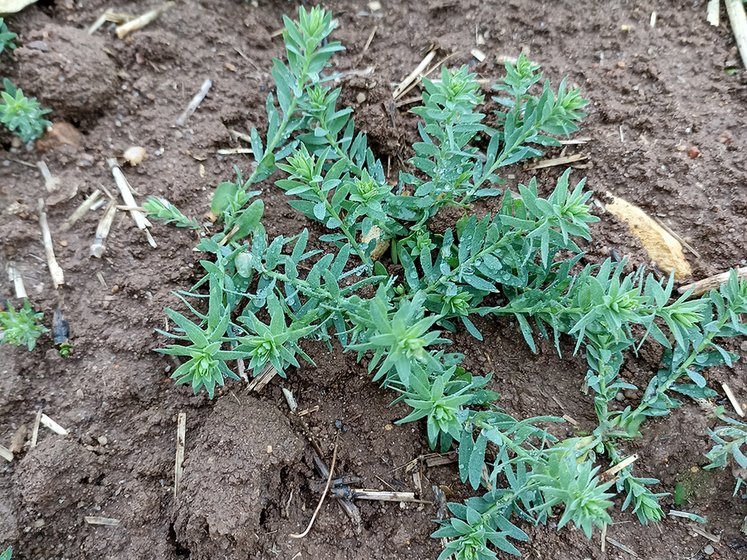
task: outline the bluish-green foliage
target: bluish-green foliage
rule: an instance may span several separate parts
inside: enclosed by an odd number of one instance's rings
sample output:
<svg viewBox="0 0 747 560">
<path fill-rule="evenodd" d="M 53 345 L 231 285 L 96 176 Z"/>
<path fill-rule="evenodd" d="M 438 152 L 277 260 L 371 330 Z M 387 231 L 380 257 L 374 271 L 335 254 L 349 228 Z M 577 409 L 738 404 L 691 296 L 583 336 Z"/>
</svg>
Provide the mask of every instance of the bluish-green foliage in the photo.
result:
<svg viewBox="0 0 747 560">
<path fill-rule="evenodd" d="M 22 308 L 16 311 L 10 302 L 7 302 L 7 311 L 0 312 L 0 342 L 19 346 L 26 345 L 29 351 L 33 350 L 40 335 L 48 330 L 39 322 L 43 316 L 43 313 L 35 313 L 30 306 L 28 300 L 24 300 L 24 304 Z"/>
<path fill-rule="evenodd" d="M 14 86 L 9 80 L 5 78 L 4 83 L 5 91 L 1 93 L 2 99 L 0 106 L 0 122 L 17 135 L 25 142 L 30 142 L 40 137 L 47 126 L 52 124 L 42 117 L 50 112 L 50 109 L 41 109 L 35 98 L 26 98 L 21 89 Z"/>
<path fill-rule="evenodd" d="M 17 36 L 16 34 L 9 31 L 7 26 L 2 18 L 0 18 L 0 55 L 6 47 L 10 49 L 15 49 L 16 45 L 12 42 Z"/>
<path fill-rule="evenodd" d="M 396 189 L 387 183 L 382 165 L 368 146 L 366 135 L 356 130 L 351 108 L 337 108 L 340 90 L 325 86 L 327 60 L 343 47 L 325 40 L 336 26 L 330 15 L 317 7 L 308 12 L 300 8 L 298 23 L 285 19 L 287 64 L 275 59 L 272 72 L 277 88 L 267 99 L 267 133 L 250 130 L 255 163 L 248 179 L 218 185 L 210 209 L 222 221 L 223 230 L 200 242 L 206 276 L 180 297 L 197 318 L 195 323 L 168 309 L 183 334 L 169 335 L 189 343 L 160 351 L 190 358 L 173 374 L 198 389 L 205 384 L 212 398 L 214 386 L 235 375 L 224 360 L 247 359 L 255 375 L 270 365 L 282 375 L 308 358 L 301 348 L 303 338 L 338 344 L 367 362 L 373 380 L 395 391 L 411 411 L 400 423 L 425 420 L 428 443 L 445 451 L 457 446 L 461 480 L 486 493 L 463 504 L 448 504 L 453 515 L 433 536 L 451 539 L 440 558 L 496 559 L 496 550 L 518 555 L 512 541 L 528 539 L 514 522 L 542 523 L 560 513 L 559 528 L 571 521 L 589 537 L 593 527 L 610 523 L 613 490 L 625 494 L 623 509 L 630 507 L 643 524 L 664 516 L 651 485 L 659 481 L 634 476 L 632 464 L 620 469 L 614 480 L 602 480 L 594 461 L 603 457 L 615 465 L 626 459 L 620 442 L 634 438 L 646 417 L 664 415 L 679 404 L 672 392 L 696 398 L 713 396 L 700 370 L 711 365 L 730 364 L 737 358 L 717 345 L 716 338 L 746 333 L 739 316 L 747 310 L 747 284 L 733 276 L 720 290 L 691 301 L 688 294 L 672 302 L 673 279 L 661 283 L 641 270 L 625 276 L 623 263 L 582 266 L 578 240 L 590 240 L 589 224 L 594 221 L 583 179 L 572 185 L 568 171 L 561 176 L 547 198 L 541 196 L 534 178 L 515 193 L 500 190 L 499 170 L 560 143 L 552 136 L 576 131 L 586 102 L 577 90 L 567 91 L 564 80 L 556 90 L 524 56 L 506 66 L 507 76 L 494 88 L 508 97 L 495 99 L 506 109 L 489 118 L 476 110 L 483 100 L 477 80 L 466 67 L 442 70 L 440 82 L 424 80 L 423 106 L 413 109 L 421 118 L 411 173 L 401 173 Z M 547 416 L 517 420 L 496 405 L 500 395 L 486 388 L 491 378 L 474 376 L 462 368 L 463 354 L 445 351 L 449 334 L 462 328 L 481 341 L 482 336 L 472 319 L 479 315 L 515 319 L 527 344 L 534 350 L 536 336 L 553 337 L 559 352 L 561 335 L 572 337 L 589 362 L 586 382 L 593 392 L 599 426 L 590 434 L 558 441 L 545 426 L 561 419 Z M 261 221 L 264 206 L 250 187 L 268 178 L 278 169 L 286 174 L 274 183 L 291 198 L 289 205 L 327 229 L 309 251 L 309 231 L 269 239 Z M 638 408 L 610 406 L 620 390 L 634 387 L 618 377 L 625 351 L 635 351 L 647 336 L 667 348 L 663 369 L 651 379 Z M 430 219 L 445 205 L 462 209 L 464 216 L 440 234 L 429 230 Z M 741 461 L 737 432 L 715 432 L 724 443 L 712 453 L 713 464 L 724 464 L 724 452 Z M 151 214 L 185 225 L 192 223 L 167 202 L 153 201 Z M 403 271 L 396 277 L 371 253 L 388 240 L 392 259 Z M 493 211 L 478 220 L 469 205 L 487 196 L 494 198 Z M 208 299 L 207 316 L 191 306 L 193 300 Z M 198 292 L 207 282 L 209 295 Z"/>
</svg>

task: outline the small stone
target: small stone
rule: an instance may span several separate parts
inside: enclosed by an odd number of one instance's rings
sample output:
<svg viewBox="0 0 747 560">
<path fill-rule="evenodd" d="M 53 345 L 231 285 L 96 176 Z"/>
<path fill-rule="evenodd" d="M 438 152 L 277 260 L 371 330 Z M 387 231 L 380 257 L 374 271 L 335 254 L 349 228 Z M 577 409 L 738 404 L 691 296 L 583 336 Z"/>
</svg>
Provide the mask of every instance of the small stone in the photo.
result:
<svg viewBox="0 0 747 560">
<path fill-rule="evenodd" d="M 623 394 L 625 398 L 630 400 L 634 400 L 638 397 L 638 393 L 636 390 L 630 389 L 623 389 Z"/>
<path fill-rule="evenodd" d="M 155 96 L 153 93 L 148 93 L 146 96 L 146 98 L 150 101 L 154 101 L 156 97 Z"/>
<path fill-rule="evenodd" d="M 230 71 L 235 73 L 237 70 L 235 66 L 231 63 L 230 62 L 226 62 L 224 65 L 224 68 Z"/>
<path fill-rule="evenodd" d="M 83 393 L 82 389 L 78 389 L 76 392 L 76 396 L 79 398 L 83 398 L 84 397 L 84 393 Z"/>
<path fill-rule="evenodd" d="M 97 438 L 98 443 L 102 446 L 106 446 L 108 442 L 108 440 L 106 436 L 101 436 Z"/>
<path fill-rule="evenodd" d="M 68 246 L 68 242 L 65 240 L 63 240 L 58 243 L 63 247 L 67 247 Z"/>
<path fill-rule="evenodd" d="M 24 45 L 28 48 L 38 50 L 44 52 L 48 51 L 48 46 L 46 42 L 42 41 L 33 41 Z"/>
<path fill-rule="evenodd" d="M 622 392 L 618 392 L 615 396 L 615 399 L 619 402 L 621 402 L 626 399 L 625 398 L 624 394 Z"/>
<path fill-rule="evenodd" d="M 120 289 L 118 285 L 114 285 L 112 289 L 111 291 L 113 295 L 114 294 L 118 293 Z"/>
<path fill-rule="evenodd" d="M 268 445 L 267 448 L 267 454 L 271 454 L 273 453 L 273 449 L 272 445 Z"/>
<path fill-rule="evenodd" d="M 361 92 L 357 94 L 356 99 L 358 103 L 362 103 L 366 100 L 366 96 L 365 93 Z"/>
<path fill-rule="evenodd" d="M 700 155 L 700 151 L 698 147 L 697 146 L 693 146 L 687 150 L 687 155 L 692 159 L 696 158 Z"/>
<path fill-rule="evenodd" d="M 714 553 L 714 549 L 712 545 L 709 544 L 704 547 L 703 551 L 705 554 L 710 556 L 711 555 Z"/>
<path fill-rule="evenodd" d="M 388 424 L 383 428 L 387 431 L 391 431 L 393 429 L 393 425 L 392 424 Z"/>
<path fill-rule="evenodd" d="M 619 69 L 625 69 L 626 67 L 626 63 L 623 61 L 619 61 L 616 63 L 616 67 Z"/>
<path fill-rule="evenodd" d="M 342 429 L 342 422 L 340 420 L 336 420 L 334 424 L 337 429 Z"/>
</svg>

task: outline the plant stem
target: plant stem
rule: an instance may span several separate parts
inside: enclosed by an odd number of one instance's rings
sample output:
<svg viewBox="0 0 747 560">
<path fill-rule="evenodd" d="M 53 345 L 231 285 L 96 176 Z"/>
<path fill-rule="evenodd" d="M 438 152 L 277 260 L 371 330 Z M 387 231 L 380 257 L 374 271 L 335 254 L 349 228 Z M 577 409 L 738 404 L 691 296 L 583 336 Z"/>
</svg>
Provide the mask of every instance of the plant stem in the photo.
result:
<svg viewBox="0 0 747 560">
<path fill-rule="evenodd" d="M 712 341 L 718 334 L 730 318 L 730 314 L 727 310 L 718 321 L 717 328 L 707 334 L 698 346 L 691 353 L 685 361 L 679 366 L 675 372 L 671 373 L 664 383 L 660 384 L 655 393 L 649 398 L 642 402 L 633 413 L 633 417 L 643 413 L 652 405 L 656 403 L 659 397 L 664 395 L 679 378 L 683 376 L 696 359 L 699 354 L 712 344 Z"/>
</svg>

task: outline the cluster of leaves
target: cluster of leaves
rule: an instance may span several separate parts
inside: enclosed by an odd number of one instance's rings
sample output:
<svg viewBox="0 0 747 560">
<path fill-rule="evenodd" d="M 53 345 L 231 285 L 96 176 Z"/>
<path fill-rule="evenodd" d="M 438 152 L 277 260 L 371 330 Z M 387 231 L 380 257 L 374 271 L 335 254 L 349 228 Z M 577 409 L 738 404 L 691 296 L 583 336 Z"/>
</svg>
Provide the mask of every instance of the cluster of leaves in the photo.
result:
<svg viewBox="0 0 747 560">
<path fill-rule="evenodd" d="M 546 199 L 540 196 L 534 179 L 517 194 L 499 191 L 498 169 L 560 144 L 552 135 L 574 132 L 587 101 L 562 83 L 555 91 L 546 80 L 538 96 L 531 92 L 541 79 L 539 68 L 522 56 L 495 89 L 508 94 L 491 127 L 476 109 L 483 100 L 477 80 L 464 68 L 442 71 L 440 82 L 424 80 L 423 106 L 414 110 L 422 119 L 411 174 L 402 173 L 396 189 L 387 183 L 382 164 L 368 147 L 366 135 L 356 131 L 351 109 L 336 107 L 340 91 L 324 86 L 328 58 L 343 47 L 326 39 L 336 25 L 327 12 L 299 9 L 299 22 L 284 19 L 288 65 L 274 59 L 272 72 L 277 88 L 267 99 L 268 128 L 264 136 L 251 129 L 255 166 L 245 182 L 237 168 L 237 180 L 219 184 L 210 207 L 224 229 L 200 241 L 205 277 L 178 297 L 196 317 L 194 322 L 172 310 L 166 310 L 178 331 L 162 333 L 183 342 L 158 351 L 188 358 L 172 375 L 181 383 L 191 382 L 195 393 L 204 385 L 210 397 L 225 378 L 237 378 L 225 361 L 247 360 L 255 376 L 269 366 L 282 376 L 301 359 L 312 363 L 300 345 L 303 338 L 337 344 L 366 361 L 373 380 L 395 391 L 411 411 L 400 423 L 425 419 L 430 447 L 444 450 L 458 446 L 460 477 L 486 494 L 448 507 L 453 514 L 433 536 L 452 539 L 440 558 L 496 558 L 489 546 L 517 555 L 513 541 L 528 538 L 510 519 L 542 524 L 562 508 L 559 526 L 572 522 L 590 536 L 593 527 L 610 523 L 611 489 L 623 493 L 642 523 L 662 517 L 657 495 L 647 487 L 657 480 L 634 477 L 631 465 L 620 470 L 616 481 L 602 481 L 593 462 L 604 454 L 614 465 L 624 460 L 619 441 L 636 437 L 646 417 L 665 414 L 679 404 L 670 391 L 698 398 L 712 395 L 698 369 L 737 359 L 714 343 L 713 339 L 745 332 L 739 318 L 747 300 L 747 284 L 733 278 L 720 290 L 692 302 L 687 294 L 670 304 L 674 281 L 661 283 L 640 271 L 624 276 L 624 263 L 582 267 L 577 239 L 590 239 L 589 224 L 594 222 L 582 180 L 573 187 L 566 172 Z M 481 315 L 513 317 L 533 351 L 535 334 L 553 338 L 560 352 L 560 334 L 574 337 L 588 359 L 587 385 L 594 391 L 599 427 L 591 433 L 558 441 L 542 426 L 563 420 L 550 416 L 516 420 L 496 405 L 500 395 L 486 388 L 491 377 L 473 376 L 460 365 L 465 356 L 442 349 L 461 325 L 478 340 L 483 337 L 471 318 Z M 269 177 L 278 167 L 287 175 L 274 183 L 292 197 L 291 206 L 329 230 L 318 241 L 331 244 L 329 250 L 308 250 L 309 232 L 269 238 L 261 222 L 264 206 L 252 186 Z M 615 394 L 630 386 L 618 377 L 624 350 L 636 350 L 643 341 L 633 335 L 635 324 L 667 349 L 664 369 L 653 378 L 638 408 L 615 409 Z M 428 221 L 444 206 L 462 208 L 465 215 L 442 233 L 431 232 Z M 151 214 L 190 227 L 192 222 L 167 201 L 150 199 Z M 500 197 L 496 212 L 477 220 L 469 204 L 482 197 Z M 373 255 L 387 241 L 393 261 L 403 267 L 402 279 L 392 275 Z M 207 313 L 201 313 L 191 303 L 207 299 Z"/>
<path fill-rule="evenodd" d="M 13 43 L 13 39 L 17 38 L 17 34 L 9 31 L 7 26 L 2 18 L 0 18 L 0 55 L 6 47 L 10 49 L 15 49 L 17 46 Z"/>
<path fill-rule="evenodd" d="M 40 137 L 48 126 L 53 123 L 43 118 L 45 114 L 49 113 L 50 109 L 41 109 L 35 98 L 25 97 L 21 89 L 14 86 L 8 79 L 4 79 L 5 92 L 1 92 L 2 98 L 0 105 L 0 122 L 4 124 L 8 130 L 14 133 L 27 143 Z"/>
<path fill-rule="evenodd" d="M 38 337 L 43 333 L 49 331 L 39 322 L 43 316 L 43 313 L 35 313 L 32 309 L 28 300 L 25 300 L 22 308 L 16 311 L 10 302 L 6 302 L 7 307 L 7 311 L 0 312 L 0 342 L 20 346 L 25 344 L 30 352 L 35 347 Z"/>
</svg>

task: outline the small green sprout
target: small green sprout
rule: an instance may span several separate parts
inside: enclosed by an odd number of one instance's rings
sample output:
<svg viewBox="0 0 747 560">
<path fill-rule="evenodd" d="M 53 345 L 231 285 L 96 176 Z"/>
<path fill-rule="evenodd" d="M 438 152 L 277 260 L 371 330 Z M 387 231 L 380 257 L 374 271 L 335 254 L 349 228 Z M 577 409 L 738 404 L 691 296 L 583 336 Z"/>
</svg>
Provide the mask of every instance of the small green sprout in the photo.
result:
<svg viewBox="0 0 747 560">
<path fill-rule="evenodd" d="M 3 18 L 0 18 L 0 53 L 2 53 L 5 47 L 11 49 L 15 49 L 16 45 L 11 41 L 18 36 L 15 33 L 9 32 L 7 26 L 4 22 Z"/>
<path fill-rule="evenodd" d="M 28 300 L 25 300 L 22 308 L 16 311 L 10 302 L 7 302 L 8 311 L 0 312 L 0 342 L 11 344 L 18 346 L 27 345 L 30 352 L 35 347 L 38 337 L 43 333 L 49 330 L 37 322 L 43 317 L 43 313 L 35 313 L 31 308 Z"/>
<path fill-rule="evenodd" d="M 10 546 L 1 554 L 0 555 L 0 560 L 11 560 L 12 552 L 12 547 Z"/>
<path fill-rule="evenodd" d="M 0 120 L 9 130 L 14 133 L 27 143 L 39 138 L 43 133 L 46 127 L 53 124 L 42 117 L 52 110 L 46 109 L 41 109 L 35 98 L 26 98 L 21 89 L 14 86 L 9 80 L 5 78 L 4 83 L 5 91 L 1 93 L 3 101 L 0 105 Z"/>
<path fill-rule="evenodd" d="M 68 343 L 61 343 L 58 349 L 60 356 L 64 357 L 68 357 L 70 354 L 72 350 L 72 344 Z"/>
<path fill-rule="evenodd" d="M 204 384 L 210 398 L 214 395 L 215 385 L 224 385 L 224 377 L 239 379 L 226 365 L 224 360 L 243 358 L 245 353 L 221 350 L 230 319 L 230 311 L 222 306 L 222 290 L 215 276 L 211 274 L 209 309 L 207 317 L 207 328 L 204 330 L 180 314 L 170 309 L 165 310 L 167 314 L 185 334 L 177 335 L 159 331 L 169 337 L 191 342 L 190 346 L 174 345 L 156 351 L 165 354 L 188 357 L 190 359 L 175 370 L 171 377 L 177 379 L 176 384 L 191 382 L 195 395 Z"/>
</svg>

